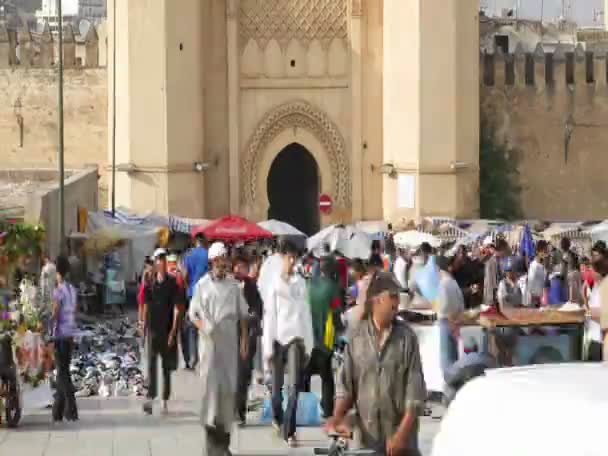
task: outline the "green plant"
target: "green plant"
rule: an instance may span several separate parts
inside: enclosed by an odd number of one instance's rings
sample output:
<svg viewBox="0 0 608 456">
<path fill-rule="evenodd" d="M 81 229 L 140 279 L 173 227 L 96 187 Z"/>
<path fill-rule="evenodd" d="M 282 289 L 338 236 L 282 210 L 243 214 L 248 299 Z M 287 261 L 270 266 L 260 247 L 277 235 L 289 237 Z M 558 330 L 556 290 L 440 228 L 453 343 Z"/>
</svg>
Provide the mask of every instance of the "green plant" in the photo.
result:
<svg viewBox="0 0 608 456">
<path fill-rule="evenodd" d="M 5 256 L 12 262 L 23 256 L 40 254 L 45 234 L 44 228 L 40 225 L 34 225 L 22 223 L 13 224 L 9 223 L 0 223 L 0 233 L 4 233 L 0 245 L 0 255 Z"/>
<path fill-rule="evenodd" d="M 521 218 L 522 214 L 520 198 L 521 188 L 519 184 L 518 157 L 518 151 L 511 147 L 507 143 L 499 141 L 496 135 L 495 128 L 487 121 L 482 121 L 480 132 L 480 149 L 479 154 L 480 176 L 480 214 L 483 219 L 496 219 L 513 220 Z"/>
</svg>

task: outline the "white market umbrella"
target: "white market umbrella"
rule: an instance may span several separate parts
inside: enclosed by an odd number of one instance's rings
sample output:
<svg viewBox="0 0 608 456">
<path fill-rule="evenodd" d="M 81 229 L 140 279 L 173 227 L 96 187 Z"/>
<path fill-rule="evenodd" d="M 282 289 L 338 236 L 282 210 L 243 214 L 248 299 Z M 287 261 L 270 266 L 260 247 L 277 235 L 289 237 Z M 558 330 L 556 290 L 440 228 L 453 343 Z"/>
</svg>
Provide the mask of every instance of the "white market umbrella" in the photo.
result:
<svg viewBox="0 0 608 456">
<path fill-rule="evenodd" d="M 441 240 L 437 237 L 431 234 L 414 230 L 409 230 L 411 231 L 399 232 L 394 236 L 394 240 L 395 244 L 399 247 L 406 248 L 419 247 L 422 243 L 426 242 L 435 248 L 439 247 L 441 244 Z"/>
<path fill-rule="evenodd" d="M 308 250 L 319 256 L 323 253 L 323 246 L 327 243 L 332 251 L 337 250 L 347 257 L 353 259 L 355 258 L 366 259 L 370 257 L 372 240 L 369 235 L 350 226 L 332 225 L 320 231 L 320 232 L 308 239 L 307 244 Z"/>
<path fill-rule="evenodd" d="M 259 226 L 267 231 L 271 232 L 274 236 L 299 236 L 306 237 L 306 235 L 302 232 L 288 223 L 277 220 L 273 219 L 258 223 Z"/>
<path fill-rule="evenodd" d="M 354 224 L 355 229 L 363 232 L 371 236 L 377 236 L 388 232 L 388 222 L 381 220 L 377 221 L 361 221 Z"/>
<path fill-rule="evenodd" d="M 593 242 L 601 241 L 608 242 L 608 219 L 598 224 L 587 230 L 587 232 L 591 237 Z"/>
</svg>

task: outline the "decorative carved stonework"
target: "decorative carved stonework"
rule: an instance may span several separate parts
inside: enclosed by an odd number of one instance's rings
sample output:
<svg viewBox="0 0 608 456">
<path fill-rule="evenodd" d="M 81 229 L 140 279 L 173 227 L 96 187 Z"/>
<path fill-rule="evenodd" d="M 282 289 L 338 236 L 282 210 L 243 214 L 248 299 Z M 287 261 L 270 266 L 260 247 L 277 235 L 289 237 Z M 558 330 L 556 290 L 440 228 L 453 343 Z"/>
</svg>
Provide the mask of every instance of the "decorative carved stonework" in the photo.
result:
<svg viewBox="0 0 608 456">
<path fill-rule="evenodd" d="M 351 12 L 352 16 L 357 17 L 358 17 L 362 16 L 363 12 L 363 0 L 350 0 L 352 1 L 351 6 Z"/>
<path fill-rule="evenodd" d="M 282 105 L 269 112 L 260 123 L 251 137 L 246 150 L 242 168 L 242 200 L 246 203 L 254 203 L 257 198 L 257 161 L 265 148 L 278 134 L 287 129 L 294 129 L 303 128 L 312 133 L 323 145 L 331 166 L 333 195 L 336 208 L 349 208 L 351 204 L 351 187 L 349 162 L 346 153 L 344 140 L 337 127 L 325 113 L 305 101 L 294 101 Z"/>
<path fill-rule="evenodd" d="M 274 38 L 280 43 L 285 43 L 294 38 L 305 45 L 314 39 L 324 40 L 328 42 L 335 38 L 341 38 L 346 39 L 348 35 L 347 20 L 347 0 L 241 0 L 240 4 L 239 27 L 242 47 L 251 39 L 256 40 L 261 49 L 265 49 L 267 42 Z"/>
</svg>

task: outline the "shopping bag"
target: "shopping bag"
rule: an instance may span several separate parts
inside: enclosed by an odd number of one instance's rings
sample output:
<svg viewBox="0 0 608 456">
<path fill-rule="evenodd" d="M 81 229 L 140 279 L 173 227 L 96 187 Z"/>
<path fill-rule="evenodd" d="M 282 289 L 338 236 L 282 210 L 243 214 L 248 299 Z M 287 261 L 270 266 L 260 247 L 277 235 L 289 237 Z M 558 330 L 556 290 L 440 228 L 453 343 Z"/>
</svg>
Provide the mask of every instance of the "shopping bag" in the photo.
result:
<svg viewBox="0 0 608 456">
<path fill-rule="evenodd" d="M 321 426 L 320 403 L 315 393 L 311 393 L 303 392 L 298 395 L 298 403 L 296 417 L 297 426 Z M 270 397 L 264 400 L 262 416 L 259 424 L 271 424 L 273 417 Z M 287 406 L 287 396 L 284 392 L 283 397 L 283 409 L 285 410 Z"/>
<path fill-rule="evenodd" d="M 439 294 L 440 273 L 434 256 L 431 256 L 428 260 L 426 265 L 421 269 L 418 272 L 415 277 L 415 281 L 419 291 L 427 301 L 432 302 L 436 300 Z"/>
</svg>

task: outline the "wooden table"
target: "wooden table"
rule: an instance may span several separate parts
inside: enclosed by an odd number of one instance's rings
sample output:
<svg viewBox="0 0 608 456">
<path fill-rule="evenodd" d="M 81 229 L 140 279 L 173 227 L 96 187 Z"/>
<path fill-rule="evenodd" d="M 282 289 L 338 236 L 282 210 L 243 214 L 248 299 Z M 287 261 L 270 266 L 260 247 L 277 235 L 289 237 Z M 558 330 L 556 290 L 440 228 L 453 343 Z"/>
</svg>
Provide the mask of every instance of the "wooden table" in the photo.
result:
<svg viewBox="0 0 608 456">
<path fill-rule="evenodd" d="M 512 309 L 502 314 L 481 315 L 478 321 L 484 332 L 484 349 L 491 354 L 496 357 L 499 366 L 507 366 L 512 364 L 512 360 L 514 348 L 513 344 L 518 343 L 523 331 L 517 331 L 517 329 L 530 328 L 545 328 L 549 327 L 556 328 L 559 334 L 569 334 L 571 339 L 570 351 L 574 360 L 582 360 L 585 316 L 584 310 L 573 312 L 564 312 L 554 309 L 532 309 L 522 308 L 520 309 Z"/>
</svg>

